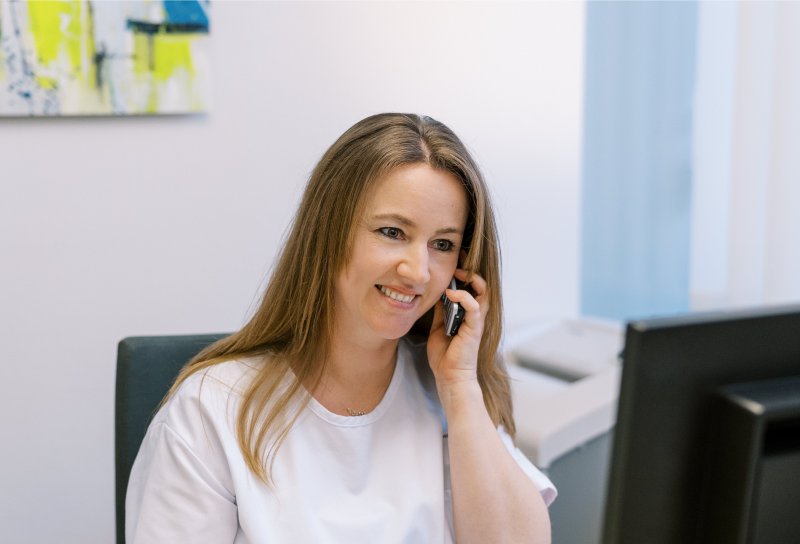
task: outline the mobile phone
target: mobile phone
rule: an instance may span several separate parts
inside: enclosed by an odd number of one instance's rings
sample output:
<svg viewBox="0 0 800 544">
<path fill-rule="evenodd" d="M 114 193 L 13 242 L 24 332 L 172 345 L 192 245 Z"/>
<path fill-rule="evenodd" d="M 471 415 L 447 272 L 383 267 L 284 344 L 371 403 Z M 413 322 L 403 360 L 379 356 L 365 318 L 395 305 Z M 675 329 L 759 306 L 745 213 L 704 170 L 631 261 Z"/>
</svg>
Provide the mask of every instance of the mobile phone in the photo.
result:
<svg viewBox="0 0 800 544">
<path fill-rule="evenodd" d="M 461 305 L 448 299 L 445 291 L 441 296 L 444 306 L 444 313 L 445 331 L 447 336 L 452 336 L 456 335 L 463 320 L 465 311 Z M 465 284 L 453 277 L 448 288 L 455 290 L 460 289 L 464 289 Z"/>
</svg>

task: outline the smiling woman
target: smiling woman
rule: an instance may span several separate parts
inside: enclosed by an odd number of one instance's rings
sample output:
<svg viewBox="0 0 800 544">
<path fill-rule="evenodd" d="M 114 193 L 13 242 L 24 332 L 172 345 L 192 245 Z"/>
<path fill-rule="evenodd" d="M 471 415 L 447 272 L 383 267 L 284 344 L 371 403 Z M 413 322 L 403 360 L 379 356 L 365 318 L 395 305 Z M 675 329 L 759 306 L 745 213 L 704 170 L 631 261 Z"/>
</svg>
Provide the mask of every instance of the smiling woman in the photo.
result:
<svg viewBox="0 0 800 544">
<path fill-rule="evenodd" d="M 444 125 L 430 118 L 404 114 L 379 114 L 352 126 L 325 154 L 311 176 L 288 239 L 258 311 L 242 330 L 210 347 L 186 365 L 151 424 L 133 468 L 127 496 L 127 542 L 455 542 L 550 542 L 546 505 L 555 498 L 555 488 L 513 445 L 514 428 L 508 380 L 497 352 L 502 322 L 497 239 L 488 193 L 479 170 L 460 140 Z M 441 293 L 467 310 L 457 335 L 445 335 Z M 453 276 L 469 285 L 469 290 L 446 290 Z"/>
<path fill-rule="evenodd" d="M 431 308 L 447 287 L 456 267 L 467 218 L 468 203 L 463 186 L 452 174 L 431 168 L 427 163 L 399 166 L 379 180 L 371 194 L 365 216 L 354 234 L 349 266 L 337 281 L 337 311 L 335 323 L 338 332 L 346 337 L 355 338 L 362 332 L 386 339 L 396 339 L 406 334 L 425 311 Z"/>
</svg>

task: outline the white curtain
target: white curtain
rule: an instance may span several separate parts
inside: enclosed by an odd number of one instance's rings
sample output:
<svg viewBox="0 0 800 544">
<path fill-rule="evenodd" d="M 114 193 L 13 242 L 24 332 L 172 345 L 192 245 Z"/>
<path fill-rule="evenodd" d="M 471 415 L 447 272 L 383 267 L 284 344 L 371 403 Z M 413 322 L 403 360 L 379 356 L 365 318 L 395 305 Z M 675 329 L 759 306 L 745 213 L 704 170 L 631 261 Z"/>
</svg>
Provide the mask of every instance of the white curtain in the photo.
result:
<svg viewBox="0 0 800 544">
<path fill-rule="evenodd" d="M 690 290 L 693 309 L 700 310 L 800 302 L 800 2 L 702 2 L 699 10 L 697 71 L 693 137 L 693 193 Z"/>
</svg>

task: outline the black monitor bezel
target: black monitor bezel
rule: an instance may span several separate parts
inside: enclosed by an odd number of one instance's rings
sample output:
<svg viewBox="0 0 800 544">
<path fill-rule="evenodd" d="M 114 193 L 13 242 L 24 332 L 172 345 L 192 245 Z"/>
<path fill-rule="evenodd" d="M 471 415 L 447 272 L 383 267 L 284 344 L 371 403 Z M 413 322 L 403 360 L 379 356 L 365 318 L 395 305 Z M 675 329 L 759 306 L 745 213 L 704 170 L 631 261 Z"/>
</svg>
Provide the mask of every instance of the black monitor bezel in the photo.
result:
<svg viewBox="0 0 800 544">
<path fill-rule="evenodd" d="M 713 391 L 722 385 L 800 375 L 800 305 L 633 321 L 627 326 L 622 379 L 607 498 L 603 543 L 608 544 L 643 542 L 650 544 L 685 544 L 696 541 L 700 521 L 703 463 L 706 453 Z"/>
</svg>

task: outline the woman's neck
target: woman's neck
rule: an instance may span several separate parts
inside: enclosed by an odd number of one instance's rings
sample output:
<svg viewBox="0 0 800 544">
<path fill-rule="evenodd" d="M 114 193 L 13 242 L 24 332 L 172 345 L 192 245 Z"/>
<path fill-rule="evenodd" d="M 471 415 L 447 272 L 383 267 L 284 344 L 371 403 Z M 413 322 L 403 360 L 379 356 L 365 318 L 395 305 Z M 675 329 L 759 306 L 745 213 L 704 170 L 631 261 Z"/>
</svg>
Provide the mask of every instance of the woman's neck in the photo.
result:
<svg viewBox="0 0 800 544">
<path fill-rule="evenodd" d="M 368 412 L 373 410 L 380 402 L 391 381 L 396 363 L 398 340 L 383 340 L 372 342 L 362 342 L 338 333 L 333 339 L 328 364 L 319 385 L 312 396 L 333 413 L 348 415 L 348 409 L 358 412 Z"/>
</svg>

